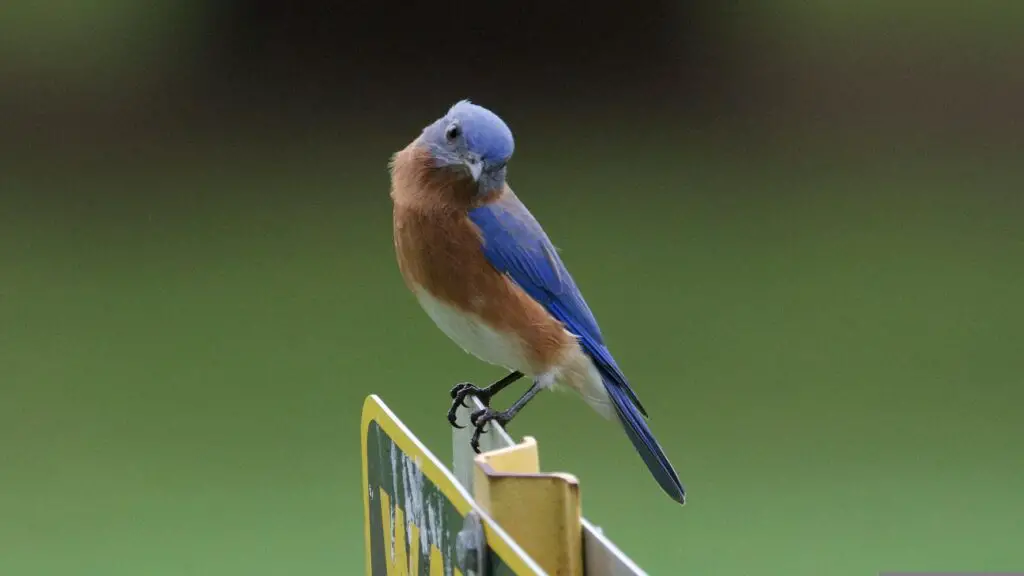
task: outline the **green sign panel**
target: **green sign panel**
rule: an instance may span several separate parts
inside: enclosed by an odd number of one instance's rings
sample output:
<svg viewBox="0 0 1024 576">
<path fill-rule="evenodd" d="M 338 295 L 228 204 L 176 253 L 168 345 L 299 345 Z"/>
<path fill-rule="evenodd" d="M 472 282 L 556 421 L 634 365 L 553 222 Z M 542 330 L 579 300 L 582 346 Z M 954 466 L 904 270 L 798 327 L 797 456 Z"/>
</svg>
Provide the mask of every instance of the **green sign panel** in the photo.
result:
<svg viewBox="0 0 1024 576">
<path fill-rule="evenodd" d="M 471 497 L 444 465 L 440 463 L 376 396 L 371 395 L 364 402 L 362 420 L 364 531 L 366 547 L 366 575 L 373 576 L 503 576 L 544 575 L 543 571 L 473 502 Z"/>
</svg>

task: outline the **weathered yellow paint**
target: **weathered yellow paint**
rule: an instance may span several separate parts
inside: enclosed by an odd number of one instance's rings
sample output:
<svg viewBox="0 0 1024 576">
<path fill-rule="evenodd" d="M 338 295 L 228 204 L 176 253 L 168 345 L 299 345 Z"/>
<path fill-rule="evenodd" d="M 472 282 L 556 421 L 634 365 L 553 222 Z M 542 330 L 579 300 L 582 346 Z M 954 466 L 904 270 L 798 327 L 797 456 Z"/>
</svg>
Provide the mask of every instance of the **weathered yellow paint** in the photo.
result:
<svg viewBox="0 0 1024 576">
<path fill-rule="evenodd" d="M 367 438 L 370 422 L 375 422 L 404 453 L 414 458 L 426 477 L 436 486 L 463 516 L 474 510 L 480 513 L 487 545 L 518 575 L 529 576 L 544 576 L 545 572 L 508 533 L 502 525 L 486 514 L 485 510 L 474 502 L 466 489 L 461 486 L 451 473 L 405 426 L 376 395 L 369 395 L 364 402 L 362 412 L 361 432 L 364 510 L 365 572 L 367 576 L 372 576 L 369 512 L 370 508 L 368 469 Z M 395 525 L 391 527 L 390 497 L 385 501 L 386 492 L 381 489 L 382 523 L 385 527 L 385 542 L 389 541 L 391 530 L 395 530 L 395 553 L 400 548 L 405 559 L 400 562 L 386 554 L 387 575 L 407 575 L 399 570 L 409 570 L 408 557 L 405 546 L 404 513 L 399 507 L 395 506 Z M 433 562 L 434 555 L 431 551 L 431 576 L 438 565 L 443 571 L 443 561 Z M 453 571 L 455 576 L 464 576 L 457 568 Z M 416 576 L 419 572 L 413 571 L 408 576 Z M 418 569 L 418 554 L 413 554 L 416 559 Z M 438 549 L 437 558 L 443 557 Z M 403 546 L 397 545 L 400 537 Z"/>
<path fill-rule="evenodd" d="M 405 539 L 405 529 L 404 512 L 401 507 L 395 506 L 395 523 L 392 527 L 389 509 L 390 505 L 390 496 L 386 490 L 379 488 L 381 506 L 384 541 L 392 543 L 391 553 L 386 560 L 387 576 L 417 576 L 419 572 L 419 555 L 415 549 L 415 544 L 419 541 L 420 531 L 419 526 L 412 522 L 408 522 L 409 536 L 409 543 Z M 440 552 L 436 545 L 432 545 L 431 552 L 431 571 L 430 576 L 434 576 L 434 570 L 440 570 L 439 574 L 443 573 L 443 559 Z M 433 561 L 435 552 L 437 561 Z M 407 544 L 413 548 L 407 548 Z"/>
<path fill-rule="evenodd" d="M 379 489 L 379 499 L 381 503 L 382 521 L 382 527 L 386 551 L 385 558 L 386 572 L 388 576 L 407 576 L 411 574 L 415 576 L 418 572 L 414 569 L 410 569 L 406 544 L 404 514 L 403 510 L 396 506 L 394 510 L 394 524 L 392 526 L 390 506 L 390 495 L 383 489 Z M 413 558 L 418 562 L 418 555 L 412 554 Z"/>
<path fill-rule="evenodd" d="M 382 528 L 384 541 L 390 543 L 389 552 L 386 556 L 386 568 L 388 576 L 415 576 L 419 574 L 419 556 L 414 548 L 407 548 L 407 544 L 414 546 L 419 539 L 420 529 L 415 523 L 409 522 L 410 541 L 406 543 L 404 512 L 401 507 L 396 506 L 394 515 L 395 521 L 392 526 L 390 510 L 390 494 L 384 489 L 379 487 L 378 491 L 381 504 L 382 520 Z M 429 558 L 430 567 L 429 576 L 444 576 L 444 560 L 441 552 L 436 544 L 431 544 Z M 463 576 L 457 566 L 454 570 L 454 576 Z"/>
<path fill-rule="evenodd" d="M 525 437 L 521 444 L 481 454 L 475 458 L 474 483 L 474 498 L 501 527 L 551 576 L 583 576 L 581 511 L 580 494 L 577 478 L 569 474 L 540 472 L 537 442 L 531 437 Z"/>
<path fill-rule="evenodd" d="M 444 576 L 443 558 L 440 550 L 437 546 L 432 544 L 431 546 L 429 558 L 430 568 L 429 576 Z M 455 571 L 458 572 L 457 568 Z"/>
<path fill-rule="evenodd" d="M 409 524 L 409 575 L 416 576 L 419 574 L 419 554 L 416 549 L 416 545 L 420 538 L 419 532 L 420 532 L 419 526 L 411 522 Z"/>
</svg>

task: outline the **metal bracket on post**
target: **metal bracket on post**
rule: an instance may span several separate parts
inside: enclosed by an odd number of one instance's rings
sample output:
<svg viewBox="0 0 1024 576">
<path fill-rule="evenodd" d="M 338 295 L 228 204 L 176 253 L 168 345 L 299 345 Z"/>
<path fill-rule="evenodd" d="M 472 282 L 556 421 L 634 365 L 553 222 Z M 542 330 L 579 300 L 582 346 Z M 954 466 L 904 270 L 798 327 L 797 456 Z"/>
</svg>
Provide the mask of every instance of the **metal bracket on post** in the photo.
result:
<svg viewBox="0 0 1024 576">
<path fill-rule="evenodd" d="M 476 397 L 468 397 L 468 408 L 460 407 L 457 416 L 457 421 L 466 427 L 453 431 L 453 471 L 457 480 L 479 501 L 483 495 L 478 490 L 480 476 L 489 477 L 484 467 L 489 467 L 492 472 L 501 459 L 515 458 L 518 472 L 536 471 L 539 465 L 536 454 L 536 442 L 531 438 L 524 438 L 523 444 L 518 443 L 500 426 L 493 422 L 488 423 L 486 431 L 480 438 L 481 455 L 475 454 L 469 444 L 474 429 L 468 425 L 469 413 L 485 408 Z M 645 572 L 617 548 L 614 543 L 603 534 L 601 530 L 579 514 L 579 493 L 577 484 L 571 492 L 575 492 L 575 505 L 571 504 L 572 497 L 565 499 L 562 503 L 577 507 L 575 513 L 578 520 L 576 534 L 581 548 L 582 572 L 570 572 L 554 570 L 524 542 L 520 542 L 521 532 L 513 529 L 507 531 L 548 573 L 583 574 L 587 576 L 647 576 Z M 491 454 L 505 452 L 512 447 L 514 455 L 507 454 L 504 458 L 494 459 Z M 575 480 L 572 476 L 547 474 L 543 477 L 563 477 L 555 482 Z M 499 516 L 489 511 L 498 523 L 507 529 L 512 527 Z M 527 460 L 526 469 L 522 469 L 524 456 Z M 490 510 L 485 502 L 479 502 L 486 510 Z M 529 463 L 531 457 L 537 464 Z"/>
<path fill-rule="evenodd" d="M 573 475 L 562 473 L 542 473 L 539 469 L 539 456 L 536 440 L 526 436 L 521 444 L 484 453 L 475 458 L 474 500 L 549 574 L 563 576 L 583 576 L 583 559 L 579 483 Z"/>
</svg>

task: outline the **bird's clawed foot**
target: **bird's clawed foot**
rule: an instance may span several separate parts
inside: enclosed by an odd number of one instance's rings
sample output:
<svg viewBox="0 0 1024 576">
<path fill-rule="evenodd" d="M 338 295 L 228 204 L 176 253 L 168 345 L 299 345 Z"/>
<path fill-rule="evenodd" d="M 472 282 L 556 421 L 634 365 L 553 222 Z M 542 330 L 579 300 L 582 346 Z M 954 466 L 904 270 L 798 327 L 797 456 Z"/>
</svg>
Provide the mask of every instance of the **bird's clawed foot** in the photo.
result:
<svg viewBox="0 0 1024 576">
<path fill-rule="evenodd" d="M 486 388 L 480 388 L 468 382 L 463 382 L 454 386 L 450 391 L 450 395 L 453 400 L 447 416 L 448 420 L 453 427 L 458 428 L 465 428 L 456 422 L 457 411 L 460 406 L 469 408 L 465 403 L 466 398 L 470 396 L 475 396 L 486 406 L 488 405 L 492 394 L 490 390 Z"/>
<path fill-rule="evenodd" d="M 484 428 L 488 422 L 496 422 L 503 426 L 510 422 L 515 413 L 515 410 L 497 411 L 488 407 L 484 409 L 475 411 L 470 415 L 470 421 L 475 429 L 470 442 L 472 448 L 477 454 L 481 453 L 479 445 L 480 435 L 484 432 Z"/>
</svg>

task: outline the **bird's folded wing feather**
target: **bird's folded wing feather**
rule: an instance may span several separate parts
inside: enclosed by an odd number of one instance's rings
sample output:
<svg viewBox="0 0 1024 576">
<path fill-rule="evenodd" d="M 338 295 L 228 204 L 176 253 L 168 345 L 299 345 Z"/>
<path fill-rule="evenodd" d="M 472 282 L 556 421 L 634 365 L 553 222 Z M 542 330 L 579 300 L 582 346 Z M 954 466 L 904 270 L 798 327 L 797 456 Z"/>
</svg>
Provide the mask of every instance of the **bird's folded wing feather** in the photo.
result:
<svg viewBox="0 0 1024 576">
<path fill-rule="evenodd" d="M 646 412 L 607 348 L 595 318 L 552 244 L 538 222 L 511 190 L 506 190 L 499 199 L 469 211 L 469 218 L 481 232 L 485 258 L 498 270 L 508 276 L 530 296 L 578 337 L 582 348 L 592 359 L 608 385 L 614 385 L 624 390 L 638 409 L 646 416 Z"/>
</svg>

